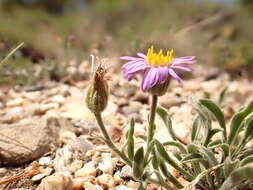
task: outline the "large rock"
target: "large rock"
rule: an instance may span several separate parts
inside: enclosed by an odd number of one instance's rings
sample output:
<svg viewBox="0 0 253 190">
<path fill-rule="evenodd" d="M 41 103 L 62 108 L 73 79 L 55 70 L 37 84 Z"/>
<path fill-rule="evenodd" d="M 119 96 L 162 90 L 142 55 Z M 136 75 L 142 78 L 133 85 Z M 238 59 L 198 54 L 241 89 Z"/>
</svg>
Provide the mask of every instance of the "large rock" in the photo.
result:
<svg viewBox="0 0 253 190">
<path fill-rule="evenodd" d="M 56 145 L 61 124 L 56 118 L 46 118 L 37 120 L 27 121 L 22 123 L 10 125 L 0 125 L 0 165 L 18 165 L 26 163 L 38 158 L 47 152 L 48 152 Z"/>
</svg>

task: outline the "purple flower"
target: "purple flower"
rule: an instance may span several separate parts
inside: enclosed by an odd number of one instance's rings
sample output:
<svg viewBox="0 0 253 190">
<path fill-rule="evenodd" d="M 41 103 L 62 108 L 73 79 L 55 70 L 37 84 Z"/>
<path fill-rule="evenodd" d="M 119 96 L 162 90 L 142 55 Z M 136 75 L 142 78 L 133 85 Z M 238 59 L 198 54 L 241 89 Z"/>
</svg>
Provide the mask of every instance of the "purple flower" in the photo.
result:
<svg viewBox="0 0 253 190">
<path fill-rule="evenodd" d="M 137 73 L 144 72 L 144 76 L 142 82 L 141 87 L 143 91 L 147 91 L 151 88 L 158 84 L 163 84 L 171 77 L 178 81 L 182 85 L 183 81 L 174 70 L 182 70 L 190 72 L 194 70 L 188 64 L 195 64 L 195 56 L 189 56 L 174 58 L 173 54 L 173 50 L 168 51 L 166 55 L 164 55 L 161 49 L 159 53 L 154 53 L 154 49 L 152 45 L 148 50 L 147 55 L 140 53 L 136 54 L 140 57 L 136 57 L 126 56 L 120 57 L 120 59 L 128 61 L 122 66 L 124 75 L 129 79 L 127 80 L 132 80 Z"/>
</svg>

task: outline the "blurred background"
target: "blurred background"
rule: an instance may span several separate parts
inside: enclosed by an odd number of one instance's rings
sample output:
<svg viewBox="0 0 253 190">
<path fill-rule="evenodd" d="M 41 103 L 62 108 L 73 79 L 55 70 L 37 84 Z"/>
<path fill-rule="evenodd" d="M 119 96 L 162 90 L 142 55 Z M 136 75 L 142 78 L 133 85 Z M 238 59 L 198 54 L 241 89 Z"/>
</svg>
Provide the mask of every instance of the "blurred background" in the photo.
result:
<svg viewBox="0 0 253 190">
<path fill-rule="evenodd" d="M 4 59 L 7 54 L 20 43 L 24 42 L 23 46 L 6 61 L 0 64 L 0 85 L 31 85 L 39 81 L 47 79 L 60 80 L 67 75 L 66 67 L 74 61 L 78 66 L 84 60 L 88 60 L 91 53 L 97 54 L 101 57 L 117 57 L 124 54 L 134 55 L 136 51 L 145 52 L 151 43 L 160 48 L 174 48 L 176 56 L 185 55 L 198 55 L 200 64 L 214 64 L 230 73 L 237 73 L 242 70 L 253 72 L 253 0 L 248 0 L 0 0 L 0 60 Z"/>
</svg>

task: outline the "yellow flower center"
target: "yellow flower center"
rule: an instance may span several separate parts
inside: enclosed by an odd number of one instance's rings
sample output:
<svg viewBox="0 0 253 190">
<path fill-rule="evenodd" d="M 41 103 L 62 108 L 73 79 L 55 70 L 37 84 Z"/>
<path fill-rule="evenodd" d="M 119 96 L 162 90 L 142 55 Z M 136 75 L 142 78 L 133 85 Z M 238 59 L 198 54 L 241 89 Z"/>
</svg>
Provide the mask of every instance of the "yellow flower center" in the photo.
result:
<svg viewBox="0 0 253 190">
<path fill-rule="evenodd" d="M 168 50 L 166 55 L 163 54 L 163 50 L 161 48 L 158 54 L 156 53 L 154 53 L 154 48 L 152 45 L 148 50 L 146 59 L 149 64 L 153 67 L 164 66 L 169 66 L 171 63 L 173 59 L 173 50 Z"/>
</svg>

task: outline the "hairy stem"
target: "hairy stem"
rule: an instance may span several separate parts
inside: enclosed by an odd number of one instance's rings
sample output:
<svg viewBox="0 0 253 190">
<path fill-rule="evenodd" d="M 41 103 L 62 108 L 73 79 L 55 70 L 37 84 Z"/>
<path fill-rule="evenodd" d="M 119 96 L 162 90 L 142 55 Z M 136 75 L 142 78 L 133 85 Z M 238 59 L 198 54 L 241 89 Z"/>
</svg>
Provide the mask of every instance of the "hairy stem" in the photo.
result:
<svg viewBox="0 0 253 190">
<path fill-rule="evenodd" d="M 132 166 L 132 163 L 128 157 L 117 148 L 111 140 L 105 127 L 101 116 L 101 113 L 96 113 L 95 116 L 101 132 L 102 132 L 102 133 L 104 137 L 105 142 L 107 145 L 109 147 L 119 156 L 130 166 Z"/>
<path fill-rule="evenodd" d="M 153 95 L 152 98 L 152 103 L 150 113 L 149 126 L 148 130 L 147 143 L 146 151 L 144 159 L 144 163 L 146 166 L 149 157 L 150 151 L 148 151 L 149 147 L 154 135 L 155 124 L 154 124 L 156 112 L 157 105 L 158 101 L 158 97 L 157 95 Z"/>
</svg>

